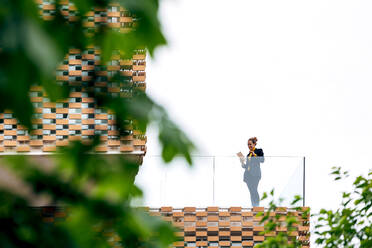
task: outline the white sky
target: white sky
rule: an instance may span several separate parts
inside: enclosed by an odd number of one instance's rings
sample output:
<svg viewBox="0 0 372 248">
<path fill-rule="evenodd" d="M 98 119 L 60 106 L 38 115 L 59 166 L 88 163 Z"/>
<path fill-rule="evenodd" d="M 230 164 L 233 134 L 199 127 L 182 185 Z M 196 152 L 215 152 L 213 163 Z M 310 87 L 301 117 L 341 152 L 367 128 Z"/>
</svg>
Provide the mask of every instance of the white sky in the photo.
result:
<svg viewBox="0 0 372 248">
<path fill-rule="evenodd" d="M 372 99 L 371 94 L 372 69 L 372 1 L 314 0 L 310 1 L 266 0 L 232 0 L 228 1 L 214 0 L 162 0 L 160 16 L 169 45 L 157 50 L 155 60 L 148 62 L 147 71 L 148 93 L 167 108 L 171 116 L 189 135 L 199 147 L 199 155 L 233 155 L 238 151 L 247 152 L 246 141 L 251 136 L 258 136 L 258 146 L 263 148 L 267 156 L 283 155 L 306 156 L 307 168 L 306 196 L 308 205 L 315 209 L 337 207 L 339 202 L 339 192 L 351 188 L 349 183 L 334 183 L 329 175 L 330 168 L 335 165 L 351 170 L 357 174 L 368 171 L 372 164 L 371 148 L 372 138 Z M 156 134 L 151 129 L 148 133 L 148 155 L 159 154 Z M 145 162 L 144 167 L 151 166 Z"/>
</svg>

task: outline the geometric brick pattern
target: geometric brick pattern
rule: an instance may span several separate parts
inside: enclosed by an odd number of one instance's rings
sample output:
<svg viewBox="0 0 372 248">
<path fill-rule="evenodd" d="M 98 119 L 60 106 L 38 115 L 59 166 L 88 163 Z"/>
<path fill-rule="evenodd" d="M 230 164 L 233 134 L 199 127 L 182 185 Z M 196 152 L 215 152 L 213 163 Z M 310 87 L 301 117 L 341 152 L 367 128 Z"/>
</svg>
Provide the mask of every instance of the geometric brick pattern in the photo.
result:
<svg viewBox="0 0 372 248">
<path fill-rule="evenodd" d="M 177 235 L 181 240 L 173 244 L 174 247 L 251 247 L 264 241 L 267 236 L 275 236 L 279 232 L 287 232 L 286 228 L 279 228 L 273 233 L 263 235 L 261 233 L 264 229 L 263 225 L 259 223 L 262 217 L 257 216 L 258 212 L 265 211 L 263 207 L 248 208 L 244 209 L 240 207 L 223 208 L 213 207 L 204 208 L 186 207 L 182 209 L 174 209 L 171 207 L 163 207 L 159 209 L 150 209 L 150 214 L 154 216 L 160 216 L 165 220 L 171 223 L 179 229 Z M 302 242 L 303 247 L 309 247 L 309 219 L 302 219 L 302 213 L 308 208 L 302 208 L 301 212 L 281 207 L 271 214 L 276 215 L 280 215 L 282 220 L 289 214 L 297 217 L 300 224 L 295 226 L 297 230 L 288 235 L 295 237 Z"/>
<path fill-rule="evenodd" d="M 152 216 L 158 216 L 174 225 L 179 231 L 175 233 L 179 237 L 179 241 L 173 243 L 173 247 L 235 247 L 239 248 L 252 247 L 264 241 L 266 237 L 277 235 L 280 232 L 287 232 L 285 227 L 278 228 L 275 232 L 264 235 L 260 233 L 265 229 L 263 225 L 259 223 L 262 217 L 256 215 L 260 212 L 265 211 L 263 207 L 244 208 L 238 207 L 223 208 L 213 207 L 204 208 L 186 207 L 182 209 L 174 209 L 171 207 L 164 207 L 160 208 L 155 208 L 147 209 Z M 309 248 L 309 219 L 302 219 L 302 213 L 309 208 L 305 207 L 298 211 L 280 206 L 276 211 L 271 213 L 273 215 L 281 215 L 279 221 L 284 220 L 287 215 L 296 216 L 299 224 L 293 225 L 298 230 L 290 232 L 288 236 L 296 238 L 302 243 L 302 248 Z M 47 223 L 52 223 L 59 220 L 66 220 L 66 209 L 54 207 L 41 207 L 41 214 L 43 221 Z M 120 247 L 120 237 L 108 228 L 104 230 L 96 230 L 103 233 L 108 238 L 109 242 L 112 247 Z"/>
<path fill-rule="evenodd" d="M 137 130 L 135 120 L 126 120 L 125 132 L 119 133 L 115 126 L 115 116 L 111 112 L 97 108 L 93 98 L 87 89 L 92 89 L 96 92 L 102 92 L 117 97 L 130 98 L 135 90 L 145 91 L 146 86 L 145 79 L 146 54 L 145 50 L 136 50 L 131 59 L 125 59 L 119 54 L 113 54 L 107 66 L 100 65 L 100 50 L 90 46 L 84 53 L 76 49 L 70 49 L 63 62 L 57 69 L 56 74 L 57 84 L 68 85 L 71 90 L 70 96 L 63 101 L 55 103 L 50 102 L 45 93 L 41 87 L 32 87 L 30 93 L 31 100 L 35 108 L 35 114 L 33 118 L 33 130 L 31 134 L 16 120 L 11 112 L 0 113 L 0 152 L 54 152 L 58 147 L 65 146 L 72 140 L 89 140 L 95 135 L 100 135 L 102 143 L 95 151 L 100 152 L 129 153 L 145 153 L 146 136 Z M 88 13 L 84 18 L 84 25 L 88 33 L 93 31 L 101 25 L 107 25 L 121 32 L 127 32 L 132 29 L 136 19 L 127 11 L 118 5 L 112 4 L 109 8 L 105 9 L 96 8 Z M 37 0 L 41 16 L 46 20 L 52 19 L 56 10 L 53 1 Z M 68 1 L 59 1 L 62 5 L 60 10 L 67 20 L 72 22 L 77 18 L 76 7 Z M 114 76 L 118 78 L 114 84 L 109 80 Z"/>
<path fill-rule="evenodd" d="M 121 32 L 127 32 L 131 30 L 136 21 L 136 17 L 119 5 L 120 4 L 110 3 L 110 6 L 106 9 L 97 7 L 93 10 L 87 13 L 84 17 L 84 27 L 86 27 L 88 33 L 93 31 L 102 25 L 106 25 L 109 27 L 116 29 Z M 56 7 L 53 0 L 35 0 L 40 10 L 40 14 L 44 20 L 48 20 L 53 19 L 56 11 Z M 76 21 L 78 17 L 78 13 L 75 5 L 67 0 L 58 0 L 61 7 L 59 10 L 66 19 L 66 20 L 71 22 Z"/>
</svg>

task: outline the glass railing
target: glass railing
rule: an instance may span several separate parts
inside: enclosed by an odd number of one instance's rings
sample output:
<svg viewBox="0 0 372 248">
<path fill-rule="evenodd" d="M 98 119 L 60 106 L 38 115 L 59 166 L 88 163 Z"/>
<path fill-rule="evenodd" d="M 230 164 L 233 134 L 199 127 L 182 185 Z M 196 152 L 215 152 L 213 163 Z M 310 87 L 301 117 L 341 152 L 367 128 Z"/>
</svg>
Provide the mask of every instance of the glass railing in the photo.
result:
<svg viewBox="0 0 372 248">
<path fill-rule="evenodd" d="M 234 156 L 193 156 L 194 165 L 190 167 L 181 159 L 177 159 L 169 165 L 165 165 L 160 156 L 150 156 L 146 155 L 144 161 L 136 178 L 136 184 L 144 191 L 144 196 L 140 203 L 137 199 L 133 204 L 139 206 L 159 207 L 164 206 L 183 207 L 187 206 L 204 207 L 211 206 L 228 207 L 233 206 L 252 207 L 252 205 L 267 207 L 268 201 L 258 201 L 262 196 L 264 192 L 269 192 L 275 188 L 274 200 L 278 201 L 282 198 L 281 206 L 289 206 L 295 195 L 301 196 L 303 200 L 297 202 L 296 206 L 301 206 L 305 204 L 305 157 L 279 157 L 265 156 L 264 159 L 260 158 L 252 158 L 247 162 L 243 168 L 238 157 Z"/>
</svg>

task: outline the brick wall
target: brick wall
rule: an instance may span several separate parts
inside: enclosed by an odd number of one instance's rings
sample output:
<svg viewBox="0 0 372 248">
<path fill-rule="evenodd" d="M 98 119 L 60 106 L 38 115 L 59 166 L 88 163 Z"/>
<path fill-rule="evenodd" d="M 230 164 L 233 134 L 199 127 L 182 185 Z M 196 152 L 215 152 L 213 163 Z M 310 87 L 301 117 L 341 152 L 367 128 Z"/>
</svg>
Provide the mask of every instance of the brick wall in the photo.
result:
<svg viewBox="0 0 372 248">
<path fill-rule="evenodd" d="M 261 216 L 256 216 L 260 212 L 265 211 L 264 207 L 244 208 L 238 207 L 224 208 L 212 207 L 204 208 L 186 207 L 182 209 L 174 209 L 171 207 L 164 207 L 160 208 L 147 208 L 151 216 L 158 216 L 174 225 L 178 230 L 177 235 L 180 240 L 173 244 L 173 247 L 249 247 L 253 247 L 263 241 L 268 237 L 277 235 L 280 232 L 287 232 L 286 228 L 278 228 L 275 232 L 265 235 L 261 233 L 264 229 L 264 225 L 260 224 Z M 298 218 L 299 223 L 296 227 L 296 231 L 289 233 L 290 237 L 296 238 L 302 242 L 304 248 L 310 247 L 309 242 L 309 218 L 303 219 L 302 216 L 303 212 L 309 208 L 304 207 L 299 211 L 283 207 L 279 207 L 271 215 L 280 215 L 282 220 L 289 214 Z M 63 209 L 55 207 L 46 207 L 41 209 L 41 214 L 44 222 L 51 223 L 61 220 L 66 220 L 66 215 Z M 108 239 L 113 247 L 119 247 L 120 237 L 110 230 L 101 230 Z"/>
<path fill-rule="evenodd" d="M 287 232 L 286 228 L 279 229 L 272 233 L 266 235 L 260 234 L 264 229 L 263 225 L 259 223 L 262 217 L 256 215 L 265 209 L 263 207 L 245 208 L 238 207 L 224 208 L 212 207 L 204 208 L 186 207 L 182 209 L 174 209 L 171 207 L 163 207 L 159 209 L 149 209 L 151 215 L 156 216 L 160 216 L 165 220 L 170 222 L 179 229 L 177 236 L 181 239 L 173 245 L 176 247 L 251 247 L 263 241 L 269 236 L 275 236 L 279 232 Z M 282 219 L 290 213 L 297 217 L 300 224 L 296 226 L 296 231 L 290 233 L 290 236 L 295 237 L 302 241 L 303 247 L 309 247 L 309 219 L 302 219 L 302 213 L 308 208 L 304 208 L 300 211 L 280 207 L 272 214 L 280 215 Z"/>
<path fill-rule="evenodd" d="M 72 48 L 56 71 L 57 84 L 70 86 L 71 94 L 67 99 L 56 103 L 50 102 L 42 88 L 37 86 L 31 88 L 30 93 L 31 100 L 35 108 L 35 114 L 33 120 L 33 129 L 31 133 L 19 124 L 11 112 L 0 113 L 0 153 L 27 153 L 31 152 L 42 153 L 54 152 L 58 147 L 65 146 L 72 140 L 89 140 L 95 135 L 101 135 L 102 144 L 97 148 L 97 152 L 131 153 L 144 154 L 146 149 L 146 136 L 137 129 L 135 121 L 127 119 L 126 131 L 120 134 L 115 126 L 115 118 L 114 114 L 104 109 L 97 108 L 94 99 L 88 89 L 109 94 L 115 97 L 131 98 L 134 90 L 145 91 L 146 85 L 145 80 L 146 54 L 145 50 L 136 50 L 131 59 L 125 58 L 118 54 L 114 54 L 106 67 L 100 64 L 100 51 L 93 47 L 89 47 L 83 52 Z M 128 32 L 136 22 L 136 18 L 127 11 L 118 5 L 112 4 L 108 9 L 97 8 L 91 11 L 83 18 L 87 33 L 92 32 L 100 26 L 106 25 L 121 32 Z M 56 11 L 55 5 L 49 0 L 37 0 L 41 16 L 46 20 L 52 19 Z M 76 7 L 67 0 L 60 1 L 61 6 L 60 11 L 67 21 L 73 22 L 77 17 Z M 118 76 L 120 80 L 109 82 L 113 76 Z"/>
</svg>

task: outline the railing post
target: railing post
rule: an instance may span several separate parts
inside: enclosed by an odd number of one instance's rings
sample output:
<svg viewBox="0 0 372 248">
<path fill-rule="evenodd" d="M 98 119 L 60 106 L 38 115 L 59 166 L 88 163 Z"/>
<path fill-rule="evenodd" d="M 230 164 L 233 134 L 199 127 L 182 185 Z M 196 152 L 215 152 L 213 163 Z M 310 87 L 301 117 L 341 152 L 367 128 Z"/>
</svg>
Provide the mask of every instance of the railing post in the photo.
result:
<svg viewBox="0 0 372 248">
<path fill-rule="evenodd" d="M 305 167 L 306 169 L 305 162 L 305 157 L 303 157 L 303 205 L 305 208 Z"/>
<path fill-rule="evenodd" d="M 215 205 L 215 156 L 213 156 L 213 205 Z"/>
</svg>

